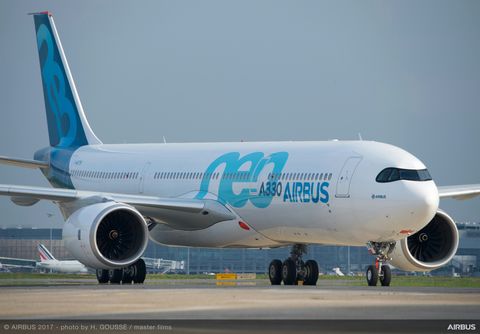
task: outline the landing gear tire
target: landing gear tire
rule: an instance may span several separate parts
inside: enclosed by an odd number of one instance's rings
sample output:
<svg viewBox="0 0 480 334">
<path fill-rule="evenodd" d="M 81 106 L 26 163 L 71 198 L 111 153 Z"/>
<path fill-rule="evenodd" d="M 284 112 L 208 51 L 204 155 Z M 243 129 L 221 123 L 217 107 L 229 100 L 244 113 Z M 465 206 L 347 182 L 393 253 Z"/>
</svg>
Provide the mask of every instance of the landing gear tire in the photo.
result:
<svg viewBox="0 0 480 334">
<path fill-rule="evenodd" d="M 108 283 L 109 279 L 109 271 L 105 269 L 97 269 L 96 272 L 96 276 L 99 283 L 102 284 Z"/>
<path fill-rule="evenodd" d="M 377 268 L 373 265 L 369 265 L 367 269 L 366 276 L 368 284 L 368 286 L 376 286 L 378 281 L 379 275 Z"/>
<path fill-rule="evenodd" d="M 272 286 L 273 285 L 280 285 L 282 281 L 282 263 L 280 260 L 276 259 L 274 261 L 273 259 L 269 266 L 269 278 Z"/>
<path fill-rule="evenodd" d="M 307 260 L 305 264 L 305 279 L 303 284 L 306 285 L 315 286 L 317 282 L 319 273 L 318 265 L 316 261 L 312 260 Z"/>
<path fill-rule="evenodd" d="M 130 266 L 124 269 L 123 272 L 122 284 L 131 284 L 133 281 L 136 273 L 136 269 L 134 265 L 130 265 Z"/>
<path fill-rule="evenodd" d="M 295 285 L 297 282 L 297 277 L 296 266 L 295 262 L 291 259 L 287 259 L 283 262 L 282 269 L 282 280 L 285 286 L 286 285 Z"/>
<path fill-rule="evenodd" d="M 134 283 L 137 284 L 143 284 L 145 280 L 146 276 L 146 267 L 145 263 L 143 259 L 140 259 L 131 266 L 134 266 L 135 268 L 135 274 L 133 280 Z"/>
<path fill-rule="evenodd" d="M 123 276 L 123 269 L 114 269 L 108 271 L 109 275 L 109 280 L 111 284 L 120 284 L 122 280 Z"/>
<path fill-rule="evenodd" d="M 382 265 L 379 279 L 382 286 L 390 286 L 391 278 L 391 268 L 387 265 Z"/>
</svg>

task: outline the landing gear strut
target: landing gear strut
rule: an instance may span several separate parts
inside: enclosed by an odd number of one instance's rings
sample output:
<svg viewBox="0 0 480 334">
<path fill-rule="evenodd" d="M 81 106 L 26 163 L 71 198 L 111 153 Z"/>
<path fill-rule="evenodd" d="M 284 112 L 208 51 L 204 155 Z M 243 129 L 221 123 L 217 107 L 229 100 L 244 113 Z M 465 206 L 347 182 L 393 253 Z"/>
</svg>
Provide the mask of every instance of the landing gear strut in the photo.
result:
<svg viewBox="0 0 480 334">
<path fill-rule="evenodd" d="M 143 284 L 146 277 L 146 268 L 145 263 L 143 259 L 140 259 L 133 264 L 125 268 L 119 269 L 108 270 L 104 269 L 97 269 L 96 272 L 97 279 L 100 284 L 104 284 L 109 282 L 112 284 L 131 284 L 132 282 L 136 284 Z"/>
<path fill-rule="evenodd" d="M 283 280 L 284 285 L 298 285 L 298 281 L 302 281 L 304 285 L 316 285 L 318 278 L 319 271 L 317 262 L 313 260 L 303 261 L 302 255 L 307 253 L 307 246 L 303 244 L 294 244 L 290 253 L 290 257 L 286 259 L 283 263 L 280 260 L 276 259 L 271 262 L 269 266 L 269 277 L 272 285 L 280 285 Z"/>
<path fill-rule="evenodd" d="M 366 245 L 370 253 L 371 254 L 376 256 L 375 263 L 376 264 L 368 266 L 366 274 L 367 282 L 369 286 L 376 286 L 379 280 L 382 286 L 389 286 L 391 281 L 391 270 L 387 262 L 391 260 L 390 255 L 393 250 L 395 246 L 395 242 L 370 242 Z"/>
</svg>

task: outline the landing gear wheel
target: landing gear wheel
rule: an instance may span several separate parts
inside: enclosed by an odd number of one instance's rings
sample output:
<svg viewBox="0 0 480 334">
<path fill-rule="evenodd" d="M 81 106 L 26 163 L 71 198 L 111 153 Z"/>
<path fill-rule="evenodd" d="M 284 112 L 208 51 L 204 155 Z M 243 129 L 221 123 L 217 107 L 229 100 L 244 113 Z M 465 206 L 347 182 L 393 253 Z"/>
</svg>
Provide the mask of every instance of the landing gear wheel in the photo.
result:
<svg viewBox="0 0 480 334">
<path fill-rule="evenodd" d="M 136 272 L 135 268 L 136 269 L 134 265 L 131 265 L 129 266 L 123 270 L 123 273 L 122 284 L 130 284 L 133 282 Z"/>
<path fill-rule="evenodd" d="M 391 268 L 387 265 L 382 265 L 381 270 L 380 278 L 380 282 L 382 286 L 390 286 L 391 278 Z"/>
<path fill-rule="evenodd" d="M 146 267 L 145 263 L 143 259 L 140 259 L 131 266 L 134 266 L 135 268 L 135 274 L 133 280 L 134 283 L 137 284 L 143 284 L 146 277 Z"/>
<path fill-rule="evenodd" d="M 318 265 L 316 261 L 312 260 L 308 260 L 305 264 L 305 270 L 306 274 L 305 276 L 304 285 L 308 285 L 315 286 L 317 282 L 319 273 Z"/>
<path fill-rule="evenodd" d="M 377 268 L 373 265 L 369 265 L 371 266 L 368 266 L 366 274 L 367 281 L 369 286 L 376 286 L 378 281 L 379 276 Z"/>
<path fill-rule="evenodd" d="M 295 285 L 297 281 L 297 277 L 296 266 L 295 262 L 291 259 L 287 259 L 283 262 L 282 271 L 282 278 L 284 285 Z"/>
<path fill-rule="evenodd" d="M 96 272 L 96 276 L 99 283 L 102 284 L 108 283 L 109 279 L 109 271 L 104 269 L 97 269 Z"/>
<path fill-rule="evenodd" d="M 392 260 L 391 255 L 395 248 L 396 242 L 368 242 L 367 247 L 370 254 L 376 256 L 375 265 L 368 266 L 367 273 L 367 281 L 369 286 L 376 286 L 379 279 L 382 286 L 389 286 L 391 281 L 391 270 L 387 263 Z"/>
<path fill-rule="evenodd" d="M 274 261 L 273 259 L 269 266 L 269 278 L 272 286 L 273 285 L 280 285 L 282 280 L 282 263 L 280 260 L 276 259 Z"/>
<path fill-rule="evenodd" d="M 122 282 L 123 274 L 123 269 L 113 269 L 115 270 L 110 270 L 108 271 L 109 275 L 109 280 L 111 284 L 120 284 L 121 280 Z"/>
</svg>

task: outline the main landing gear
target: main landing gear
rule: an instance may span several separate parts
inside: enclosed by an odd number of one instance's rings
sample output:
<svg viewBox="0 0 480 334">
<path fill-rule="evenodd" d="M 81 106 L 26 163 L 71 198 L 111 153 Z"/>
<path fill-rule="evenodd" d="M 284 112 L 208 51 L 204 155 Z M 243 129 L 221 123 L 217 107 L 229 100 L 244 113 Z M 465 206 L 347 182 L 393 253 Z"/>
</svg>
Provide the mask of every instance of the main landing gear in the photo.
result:
<svg viewBox="0 0 480 334">
<path fill-rule="evenodd" d="M 286 259 L 283 263 L 280 260 L 276 259 L 271 262 L 269 266 L 269 277 L 272 285 L 280 285 L 283 280 L 284 285 L 298 285 L 298 281 L 303 281 L 303 285 L 316 285 L 318 278 L 319 271 L 317 262 L 313 260 L 309 260 L 303 263 L 302 255 L 307 253 L 307 246 L 302 244 L 294 244 L 292 248 L 290 257 Z"/>
<path fill-rule="evenodd" d="M 366 274 L 367 282 L 369 286 L 376 286 L 379 280 L 382 286 L 389 286 L 391 281 L 391 270 L 387 262 L 392 259 L 389 256 L 393 250 L 395 246 L 395 242 L 369 242 L 367 245 L 369 251 L 372 255 L 376 255 L 375 264 L 368 266 Z"/>
<path fill-rule="evenodd" d="M 96 272 L 97 279 L 99 283 L 104 284 L 109 282 L 112 284 L 131 284 L 132 282 L 136 284 L 141 284 L 144 282 L 146 275 L 146 267 L 145 263 L 143 259 L 139 259 L 133 264 L 125 268 L 108 270 L 104 269 L 97 269 Z"/>
</svg>

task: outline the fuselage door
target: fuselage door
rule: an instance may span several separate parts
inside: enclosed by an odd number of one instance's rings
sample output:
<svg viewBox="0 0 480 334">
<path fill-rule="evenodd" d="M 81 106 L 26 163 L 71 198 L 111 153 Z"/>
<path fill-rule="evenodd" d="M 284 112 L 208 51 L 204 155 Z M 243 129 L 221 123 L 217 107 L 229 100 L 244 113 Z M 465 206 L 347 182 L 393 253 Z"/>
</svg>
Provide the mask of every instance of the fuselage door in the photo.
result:
<svg viewBox="0 0 480 334">
<path fill-rule="evenodd" d="M 337 181 L 336 194 L 335 196 L 338 198 L 350 198 L 350 185 L 355 171 L 358 165 L 363 158 L 359 156 L 348 157 L 342 169 Z"/>
<path fill-rule="evenodd" d="M 139 178 L 139 194 L 143 194 L 144 190 L 144 186 L 151 163 L 149 162 L 147 162 L 140 173 Z"/>
</svg>

